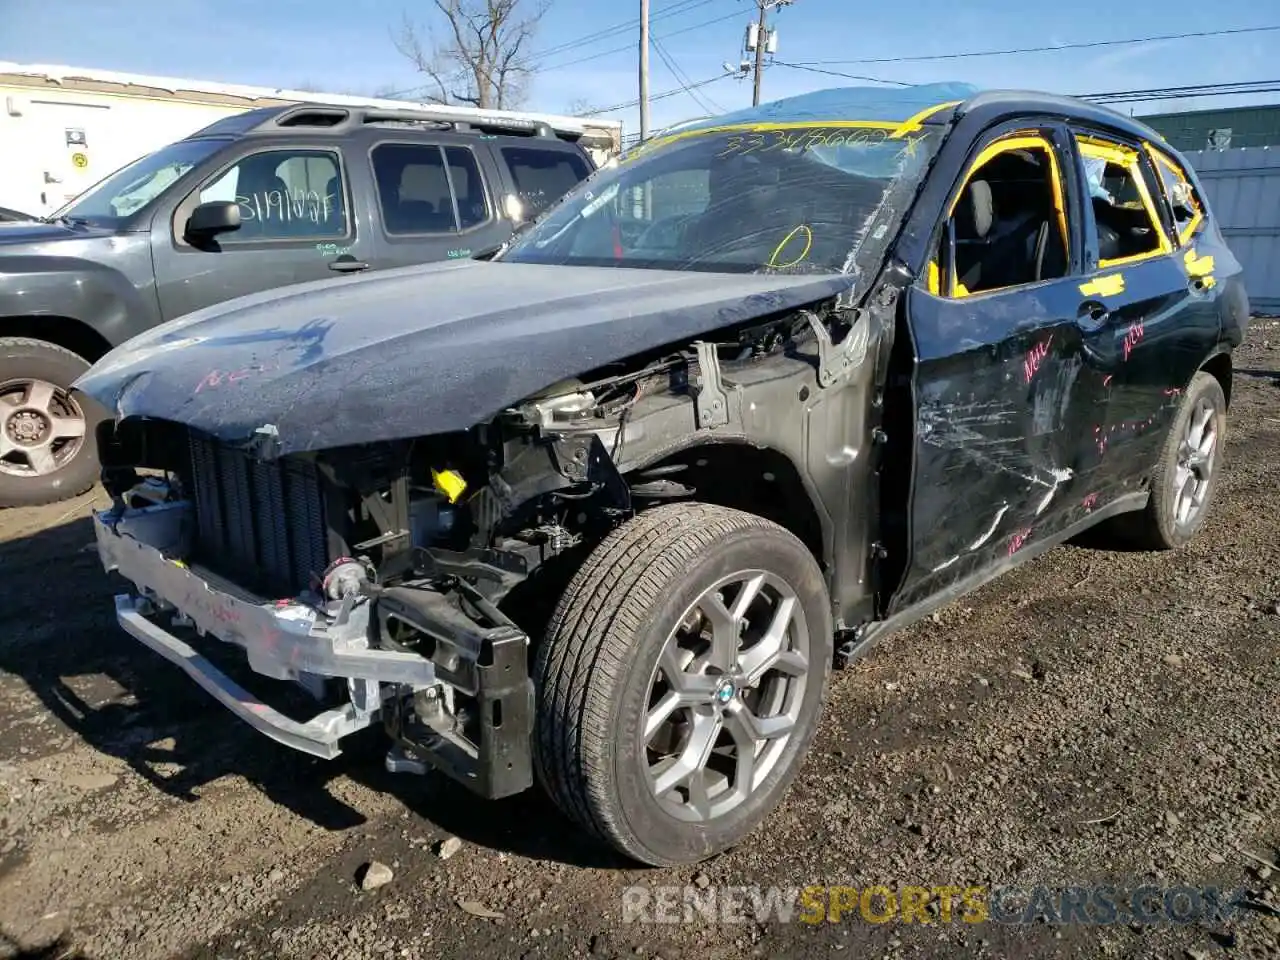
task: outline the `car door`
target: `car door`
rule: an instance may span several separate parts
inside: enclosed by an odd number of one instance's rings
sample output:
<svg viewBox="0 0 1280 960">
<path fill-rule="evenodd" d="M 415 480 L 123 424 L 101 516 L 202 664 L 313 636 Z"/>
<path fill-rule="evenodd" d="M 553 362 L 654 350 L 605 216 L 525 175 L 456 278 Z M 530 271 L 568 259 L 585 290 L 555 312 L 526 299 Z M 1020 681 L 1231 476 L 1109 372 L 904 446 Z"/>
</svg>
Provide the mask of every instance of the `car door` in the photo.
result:
<svg viewBox="0 0 1280 960">
<path fill-rule="evenodd" d="M 259 143 L 232 154 L 166 215 L 157 216 L 152 230 L 157 292 L 163 316 L 168 319 L 239 296 L 301 282 L 329 278 L 363 268 L 367 242 L 361 236 L 351 213 L 350 194 L 342 153 L 337 145 L 263 145 Z M 241 227 L 206 241 L 195 241 L 185 236 L 184 225 L 200 202 L 233 201 L 240 207 Z"/>
<path fill-rule="evenodd" d="M 375 211 L 378 223 L 375 266 L 388 267 L 465 258 L 500 245 L 512 234 L 512 223 L 501 216 L 495 199 L 498 187 L 486 171 L 476 144 L 443 140 L 436 142 L 383 139 L 374 143 L 367 156 L 377 201 Z"/>
<path fill-rule="evenodd" d="M 1063 126 L 1022 123 L 997 127 L 976 145 L 940 219 L 934 254 L 921 281 L 907 292 L 906 311 L 914 349 L 915 432 L 908 561 L 888 612 L 897 612 L 959 580 L 1002 562 L 1037 539 L 1051 536 L 1077 516 L 1082 480 L 1095 465 L 1089 454 L 1087 419 L 1100 401 L 1100 378 L 1092 367 L 1078 325 L 1081 241 L 1079 184 L 1070 174 L 1069 135 Z"/>
<path fill-rule="evenodd" d="M 1137 490 L 1146 480 L 1179 402 L 1179 395 L 1217 337 L 1218 320 L 1211 279 L 1194 263 L 1195 248 L 1182 245 L 1151 157 L 1143 146 L 1107 131 L 1079 127 L 1072 130 L 1079 174 L 1086 194 L 1086 275 L 1080 289 L 1083 296 L 1079 321 L 1094 364 L 1103 371 L 1107 403 L 1093 425 L 1100 462 L 1095 481 L 1102 490 Z"/>
</svg>

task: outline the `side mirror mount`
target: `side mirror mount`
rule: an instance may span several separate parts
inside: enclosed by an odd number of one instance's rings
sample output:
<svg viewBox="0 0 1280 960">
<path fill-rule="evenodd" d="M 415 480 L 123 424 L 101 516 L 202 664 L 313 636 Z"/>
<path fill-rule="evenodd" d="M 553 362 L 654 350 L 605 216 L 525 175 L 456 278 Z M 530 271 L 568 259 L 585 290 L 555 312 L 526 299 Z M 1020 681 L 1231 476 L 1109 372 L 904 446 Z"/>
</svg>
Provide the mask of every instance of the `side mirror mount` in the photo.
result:
<svg viewBox="0 0 1280 960">
<path fill-rule="evenodd" d="M 188 237 L 206 240 L 223 233 L 239 230 L 241 223 L 241 215 L 239 205 L 230 201 L 211 201 L 199 204 L 192 212 L 186 223 L 185 232 Z"/>
</svg>

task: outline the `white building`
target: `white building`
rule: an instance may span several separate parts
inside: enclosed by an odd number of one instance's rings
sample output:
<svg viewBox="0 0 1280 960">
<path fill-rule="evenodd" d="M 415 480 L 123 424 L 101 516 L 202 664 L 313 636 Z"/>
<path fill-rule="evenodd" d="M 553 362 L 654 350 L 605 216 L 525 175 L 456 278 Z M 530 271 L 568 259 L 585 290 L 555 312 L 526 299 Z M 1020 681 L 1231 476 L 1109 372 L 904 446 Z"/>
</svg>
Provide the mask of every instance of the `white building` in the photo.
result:
<svg viewBox="0 0 1280 960">
<path fill-rule="evenodd" d="M 545 122 L 557 130 L 583 133 L 581 142 L 600 162 L 619 151 L 622 123 L 522 111 L 482 111 L 468 107 L 445 107 L 402 101 L 215 83 L 195 80 L 134 75 L 66 66 L 18 64 L 0 61 L 0 205 L 40 216 L 53 211 L 113 171 L 143 155 L 190 134 L 223 117 L 254 108 L 300 102 L 407 109 L 417 106 L 466 118 L 503 116 Z"/>
</svg>

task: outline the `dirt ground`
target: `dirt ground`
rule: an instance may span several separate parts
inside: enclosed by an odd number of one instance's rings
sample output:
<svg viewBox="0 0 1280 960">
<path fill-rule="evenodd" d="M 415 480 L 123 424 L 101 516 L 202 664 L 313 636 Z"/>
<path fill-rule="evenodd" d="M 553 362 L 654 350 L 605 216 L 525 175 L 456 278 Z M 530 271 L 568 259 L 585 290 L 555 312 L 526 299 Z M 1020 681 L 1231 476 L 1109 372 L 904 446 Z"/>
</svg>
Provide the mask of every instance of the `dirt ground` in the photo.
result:
<svg viewBox="0 0 1280 960">
<path fill-rule="evenodd" d="M 127 638 L 114 624 L 111 583 L 100 571 L 87 518 L 95 495 L 45 509 L 0 512 L 0 957 L 89 958 L 668 957 L 912 956 L 1259 957 L 1280 955 L 1279 871 L 1280 832 L 1280 321 L 1256 321 L 1238 362 L 1225 478 L 1207 530 L 1183 552 L 1155 555 L 1065 546 L 892 639 L 853 669 L 836 675 L 820 733 L 791 794 L 750 843 L 694 870 L 653 871 L 622 863 L 586 842 L 536 793 L 488 804 L 441 780 L 386 774 L 378 741 L 328 764 L 294 754 L 240 725 L 174 669 Z M 1244 888 L 1250 907 L 1227 924 L 868 923 L 854 914 L 837 923 L 624 923 L 623 890 L 633 885 L 803 887 L 816 884 L 1085 886 L 1101 884 Z M 366 893 L 357 880 L 371 859 L 391 867 L 391 883 Z M 454 835 L 461 850 L 442 859 L 437 844 Z"/>
</svg>

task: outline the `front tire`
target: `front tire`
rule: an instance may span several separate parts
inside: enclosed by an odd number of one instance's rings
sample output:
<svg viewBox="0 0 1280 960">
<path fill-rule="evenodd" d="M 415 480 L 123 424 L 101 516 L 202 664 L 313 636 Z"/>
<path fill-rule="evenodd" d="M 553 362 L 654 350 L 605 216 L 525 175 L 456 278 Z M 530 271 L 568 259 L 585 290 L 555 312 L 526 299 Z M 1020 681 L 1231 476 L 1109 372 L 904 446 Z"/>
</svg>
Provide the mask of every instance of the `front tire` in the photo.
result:
<svg viewBox="0 0 1280 960">
<path fill-rule="evenodd" d="M 773 810 L 788 787 L 815 732 L 832 660 L 832 620 L 824 576 L 809 550 L 784 528 L 748 513 L 695 502 L 654 508 L 621 526 L 590 555 L 562 597 L 535 658 L 534 675 L 537 703 L 535 759 L 539 780 L 564 813 L 601 840 L 647 865 L 697 863 L 742 841 Z"/>
<path fill-rule="evenodd" d="M 34 506 L 58 502 L 84 493 L 96 482 L 99 468 L 93 429 L 106 413 L 88 397 L 70 392 L 70 384 L 90 366 L 81 356 L 53 344 L 26 338 L 0 338 L 0 507 Z"/>
</svg>

